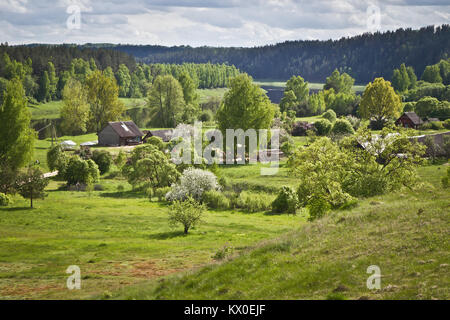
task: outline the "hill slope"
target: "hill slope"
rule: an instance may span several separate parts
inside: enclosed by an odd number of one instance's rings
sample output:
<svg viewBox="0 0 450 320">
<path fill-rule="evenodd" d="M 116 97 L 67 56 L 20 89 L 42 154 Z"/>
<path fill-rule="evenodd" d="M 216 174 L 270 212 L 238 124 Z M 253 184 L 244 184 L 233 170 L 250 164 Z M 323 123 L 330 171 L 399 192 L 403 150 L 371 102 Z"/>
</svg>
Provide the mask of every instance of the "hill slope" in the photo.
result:
<svg viewBox="0 0 450 320">
<path fill-rule="evenodd" d="M 450 299 L 449 262 L 450 199 L 448 190 L 442 189 L 439 180 L 446 166 L 431 166 L 419 169 L 425 183 L 418 189 L 362 200 L 359 206 L 349 211 L 340 211 L 275 240 L 262 243 L 247 252 L 224 263 L 212 265 L 191 273 L 126 288 L 114 294 L 112 298 L 131 299 L 313 299 L 340 298 L 356 299 L 360 298 L 377 299 Z M 381 290 L 370 291 L 366 288 L 367 268 L 372 265 L 380 266 L 382 276 Z"/>
</svg>

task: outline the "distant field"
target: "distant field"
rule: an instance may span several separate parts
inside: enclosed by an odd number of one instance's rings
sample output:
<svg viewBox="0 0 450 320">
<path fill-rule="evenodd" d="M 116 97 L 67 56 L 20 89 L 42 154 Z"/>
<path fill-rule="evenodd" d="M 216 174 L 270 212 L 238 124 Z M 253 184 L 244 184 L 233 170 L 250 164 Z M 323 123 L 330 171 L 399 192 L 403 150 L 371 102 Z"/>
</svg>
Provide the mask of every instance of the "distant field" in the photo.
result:
<svg viewBox="0 0 450 320">
<path fill-rule="evenodd" d="M 286 86 L 286 82 L 280 81 L 260 80 L 255 80 L 254 82 L 259 85 L 263 87 L 276 87 L 283 88 Z M 324 85 L 324 83 L 309 83 L 309 89 L 312 90 L 322 90 Z M 354 85 L 352 89 L 356 92 L 363 92 L 365 88 L 365 85 Z"/>
<path fill-rule="evenodd" d="M 217 97 L 221 99 L 222 99 L 225 93 L 228 89 L 226 88 L 217 88 L 213 89 L 199 89 L 198 91 L 200 98 L 200 102 L 207 102 L 209 98 L 213 97 Z"/>
</svg>

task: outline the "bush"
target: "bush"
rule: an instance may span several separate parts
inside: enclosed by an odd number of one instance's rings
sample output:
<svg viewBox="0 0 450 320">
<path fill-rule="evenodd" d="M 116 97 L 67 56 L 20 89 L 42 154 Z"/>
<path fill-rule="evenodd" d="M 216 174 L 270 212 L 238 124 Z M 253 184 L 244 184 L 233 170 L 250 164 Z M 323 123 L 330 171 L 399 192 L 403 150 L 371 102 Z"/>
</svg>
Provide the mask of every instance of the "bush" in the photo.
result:
<svg viewBox="0 0 450 320">
<path fill-rule="evenodd" d="M 347 115 L 345 119 L 349 121 L 355 131 L 356 130 L 361 126 L 361 119 L 358 118 L 352 115 Z"/>
<path fill-rule="evenodd" d="M 203 203 L 205 203 L 209 208 L 214 209 L 229 209 L 230 207 L 230 201 L 224 194 L 219 191 L 214 190 L 210 190 L 203 193 L 202 198 Z"/>
<path fill-rule="evenodd" d="M 326 214 L 331 208 L 330 204 L 328 202 L 325 198 L 321 197 L 313 197 L 309 202 L 307 206 L 307 207 L 309 211 L 309 220 L 312 221 L 316 219 L 320 218 Z"/>
<path fill-rule="evenodd" d="M 329 120 L 325 119 L 323 119 L 316 121 L 314 124 L 314 126 L 316 130 L 318 135 L 322 136 L 326 136 L 331 130 L 332 126 L 332 124 Z"/>
<path fill-rule="evenodd" d="M 92 183 L 98 181 L 100 175 L 97 164 L 91 160 L 83 160 L 77 156 L 74 156 L 69 159 L 65 172 L 64 179 L 67 180 L 68 185 L 72 185 L 81 184 L 87 185 Z"/>
<path fill-rule="evenodd" d="M 443 177 L 441 181 L 442 181 L 442 184 L 444 188 L 448 188 L 450 185 L 450 167 L 448 167 L 447 170 L 447 172 L 446 176 Z"/>
<path fill-rule="evenodd" d="M 101 175 L 102 175 L 109 171 L 113 161 L 112 162 L 112 157 L 110 153 L 108 151 L 104 150 L 95 150 L 92 155 L 92 159 L 97 165 Z"/>
<path fill-rule="evenodd" d="M 154 190 L 153 195 L 154 196 L 158 198 L 158 201 L 163 201 L 165 199 L 167 194 L 171 191 L 171 188 L 169 187 L 164 187 L 162 188 L 158 188 Z"/>
<path fill-rule="evenodd" d="M 203 193 L 210 190 L 218 190 L 220 187 L 217 181 L 217 177 L 211 172 L 207 170 L 203 170 L 194 168 L 187 168 L 183 173 L 178 184 L 173 185 L 171 191 L 166 195 L 166 199 L 170 201 L 177 200 L 183 200 L 190 196 L 197 200 L 197 201 L 201 199 Z"/>
<path fill-rule="evenodd" d="M 247 212 L 254 212 L 270 210 L 271 209 L 271 205 L 275 197 L 264 193 L 250 193 L 246 191 L 242 191 L 237 200 L 237 207 L 242 209 Z"/>
<path fill-rule="evenodd" d="M 8 206 L 11 202 L 11 200 L 9 196 L 3 193 L 0 193 L 0 206 Z"/>
<path fill-rule="evenodd" d="M 286 212 L 295 214 L 297 207 L 299 206 L 297 194 L 296 194 L 295 190 L 287 186 L 283 186 L 280 191 L 276 199 L 272 203 L 272 212 L 277 213 L 282 213 Z"/>
<path fill-rule="evenodd" d="M 291 131 L 292 136 L 306 136 L 308 130 L 314 130 L 314 126 L 312 123 L 301 121 L 299 121 L 293 124 L 292 133 Z"/>
<path fill-rule="evenodd" d="M 351 124 L 348 120 L 344 119 L 337 119 L 334 123 L 333 128 L 332 126 L 331 133 L 332 133 L 336 135 L 343 135 L 354 134 L 355 132 Z"/>
<path fill-rule="evenodd" d="M 440 130 L 444 129 L 444 126 L 442 122 L 440 121 L 432 121 L 431 124 L 431 128 L 434 130 Z"/>
<path fill-rule="evenodd" d="M 199 120 L 203 122 L 209 122 L 213 121 L 214 117 L 214 116 L 211 110 L 208 109 L 203 111 L 202 112 L 199 117 Z"/>
<path fill-rule="evenodd" d="M 222 260 L 229 256 L 233 253 L 234 249 L 233 247 L 226 244 L 222 247 L 222 248 L 218 250 L 212 258 L 215 260 Z"/>
<path fill-rule="evenodd" d="M 283 153 L 286 156 L 290 156 L 293 152 L 295 149 L 295 144 L 291 141 L 287 141 L 283 143 L 282 142 L 280 149 Z"/>
<path fill-rule="evenodd" d="M 328 121 L 332 122 L 336 121 L 336 112 L 335 114 L 334 110 L 330 109 L 328 110 L 327 111 L 323 113 L 321 117 L 328 120 Z"/>
<path fill-rule="evenodd" d="M 153 137 L 149 137 L 146 142 L 148 144 L 153 145 L 158 148 L 158 150 L 165 152 L 166 145 L 163 140 L 159 137 L 155 136 L 151 136 Z"/>
<path fill-rule="evenodd" d="M 49 151 L 47 153 L 47 163 L 50 170 L 53 171 L 58 170 L 58 172 L 60 176 L 64 176 L 64 172 L 66 168 L 69 159 L 65 153 L 60 145 L 56 145 L 52 147 L 51 147 Z"/>
</svg>

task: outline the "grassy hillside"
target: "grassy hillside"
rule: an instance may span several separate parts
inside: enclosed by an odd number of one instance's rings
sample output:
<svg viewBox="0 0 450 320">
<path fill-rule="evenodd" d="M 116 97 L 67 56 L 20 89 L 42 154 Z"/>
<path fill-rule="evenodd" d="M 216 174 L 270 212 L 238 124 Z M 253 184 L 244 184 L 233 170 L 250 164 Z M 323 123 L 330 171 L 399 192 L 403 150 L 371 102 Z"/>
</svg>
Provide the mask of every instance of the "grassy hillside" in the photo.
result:
<svg viewBox="0 0 450 320">
<path fill-rule="evenodd" d="M 313 223 L 307 223 L 299 230 L 290 232 L 274 240 L 265 241 L 221 264 L 213 264 L 198 271 L 168 278 L 164 281 L 149 282 L 127 288 L 114 293 L 113 298 L 130 299 L 318 299 L 450 299 L 449 256 L 450 200 L 449 191 L 441 188 L 439 179 L 444 173 L 445 166 L 430 166 L 419 169 L 424 184 L 415 190 L 406 190 L 361 201 L 358 207 L 348 211 L 339 211 Z M 367 290 L 366 281 L 369 276 L 366 272 L 369 265 L 378 265 L 382 271 L 381 290 Z"/>
</svg>

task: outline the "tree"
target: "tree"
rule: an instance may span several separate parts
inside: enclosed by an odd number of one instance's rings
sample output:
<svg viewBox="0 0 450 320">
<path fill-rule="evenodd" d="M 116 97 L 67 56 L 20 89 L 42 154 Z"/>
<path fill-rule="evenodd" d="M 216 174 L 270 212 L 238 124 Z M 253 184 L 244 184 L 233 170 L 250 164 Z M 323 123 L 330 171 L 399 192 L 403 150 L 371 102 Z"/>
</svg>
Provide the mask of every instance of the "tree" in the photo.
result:
<svg viewBox="0 0 450 320">
<path fill-rule="evenodd" d="M 130 163 L 123 166 L 122 171 L 125 177 L 127 177 L 129 183 L 135 187 L 150 187 L 154 189 L 169 186 L 177 180 L 179 176 L 179 174 L 174 164 L 170 162 L 166 155 L 157 148 L 156 146 L 148 144 L 148 145 L 139 146 L 134 149 L 131 155 Z"/>
<path fill-rule="evenodd" d="M 87 98 L 87 93 L 81 83 L 75 79 L 70 78 L 64 88 L 62 93 L 63 99 L 63 106 L 60 111 L 60 116 L 62 120 L 61 125 L 62 129 L 66 134 L 71 135 L 81 134 L 86 132 L 89 119 L 89 104 Z"/>
<path fill-rule="evenodd" d="M 34 142 L 36 138 L 36 132 L 30 128 L 30 123 L 31 115 L 27 108 L 27 104 L 23 88 L 19 79 L 15 78 L 8 82 L 5 94 L 4 92 L 3 102 L 0 108 L 0 192 L 6 193 L 13 190 L 13 180 L 18 169 L 26 165 L 30 161 L 33 152 Z"/>
<path fill-rule="evenodd" d="M 169 212 L 169 224 L 174 227 L 178 224 L 182 224 L 184 228 L 184 234 L 187 235 L 189 230 L 200 223 L 203 215 L 207 208 L 204 205 L 197 202 L 193 198 L 189 198 L 184 201 L 174 201 L 170 207 Z"/>
<path fill-rule="evenodd" d="M 77 156 L 72 156 L 68 161 L 66 169 L 64 173 L 64 178 L 67 182 L 68 185 L 78 185 L 76 184 L 90 185 L 98 180 L 100 175 L 97 164 L 91 160 L 84 160 Z"/>
<path fill-rule="evenodd" d="M 336 116 L 337 118 L 336 112 L 335 114 L 334 110 L 331 109 L 327 110 L 327 111 L 323 113 L 321 117 L 328 120 L 332 123 L 336 121 Z"/>
<path fill-rule="evenodd" d="M 166 198 L 171 201 L 176 200 L 184 200 L 189 197 L 191 197 L 198 201 L 201 200 L 203 193 L 207 191 L 216 190 L 220 189 L 216 176 L 211 171 L 194 168 L 189 168 L 184 170 L 179 182 L 179 183 L 172 186 L 172 190 L 167 194 Z"/>
<path fill-rule="evenodd" d="M 441 83 L 444 81 L 443 80 L 440 74 L 440 70 L 439 65 L 432 65 L 426 67 L 422 75 L 421 80 L 431 83 Z"/>
<path fill-rule="evenodd" d="M 56 75 L 55 67 L 54 66 L 52 62 L 48 62 L 48 69 L 49 89 L 49 95 L 51 100 L 52 100 L 56 99 L 57 95 L 57 90 L 58 78 Z"/>
<path fill-rule="evenodd" d="M 58 175 L 62 177 L 64 177 L 67 164 L 69 160 L 68 156 L 64 153 L 64 151 L 61 146 L 62 145 L 56 144 L 55 146 L 51 147 L 47 153 L 47 163 L 50 170 L 55 171 L 53 170 L 58 170 Z"/>
<path fill-rule="evenodd" d="M 382 127 L 388 119 L 398 118 L 402 109 L 402 105 L 400 97 L 396 94 L 389 81 L 386 81 L 382 78 L 376 78 L 373 82 L 369 83 L 365 89 L 359 107 L 359 114 L 365 119 L 373 119 L 377 125 L 378 129 Z"/>
<path fill-rule="evenodd" d="M 44 71 L 40 79 L 39 84 L 38 97 L 39 101 L 43 101 L 44 102 L 49 101 L 51 100 L 50 87 L 50 82 L 49 78 L 48 73 L 47 71 Z"/>
<path fill-rule="evenodd" d="M 183 122 L 188 123 L 193 123 L 197 118 L 200 112 L 199 103 L 199 96 L 197 92 L 198 84 L 189 76 L 188 72 L 184 71 L 179 75 L 178 80 L 182 88 L 185 105 L 184 111 L 182 117 Z"/>
<path fill-rule="evenodd" d="M 217 113 L 216 118 L 218 122 L 220 130 L 225 133 L 226 129 L 241 129 L 245 131 L 248 129 L 269 129 L 274 117 L 275 110 L 267 96 L 258 85 L 253 84 L 251 77 L 246 74 L 242 74 L 232 79 L 229 85 L 229 90 L 225 93 L 222 104 Z"/>
<path fill-rule="evenodd" d="M 280 111 L 282 112 L 292 110 L 297 111 L 297 115 L 300 111 L 301 107 L 305 107 L 307 103 L 309 95 L 309 89 L 308 82 L 305 82 L 301 76 L 292 76 L 287 82 L 283 97 L 280 103 Z"/>
<path fill-rule="evenodd" d="M 329 120 L 325 119 L 321 119 L 314 122 L 314 126 L 316 130 L 318 135 L 322 136 L 326 136 L 330 132 L 332 127 L 332 123 Z"/>
<path fill-rule="evenodd" d="M 87 96 L 90 107 L 89 118 L 90 128 L 94 130 L 98 133 L 103 129 L 108 122 L 113 121 L 117 121 L 124 112 L 124 106 L 118 97 L 118 87 L 115 80 L 106 76 L 101 71 L 97 70 L 87 76 L 85 87 L 87 91 Z"/>
<path fill-rule="evenodd" d="M 438 99 L 431 97 L 424 97 L 419 100 L 415 105 L 415 112 L 422 118 L 430 118 L 434 117 L 443 120 L 450 118 L 450 103 L 447 101 L 439 101 Z"/>
<path fill-rule="evenodd" d="M 112 162 L 112 157 L 110 153 L 108 151 L 104 150 L 95 150 L 92 155 L 92 159 L 97 165 L 101 175 L 102 175 L 109 171 L 113 161 Z"/>
<path fill-rule="evenodd" d="M 122 97 L 127 97 L 129 93 L 131 81 L 131 78 L 129 70 L 127 66 L 123 64 L 120 64 L 116 74 L 117 83 L 119 87 L 119 96 Z"/>
<path fill-rule="evenodd" d="M 38 167 L 30 166 L 26 172 L 20 174 L 18 178 L 19 189 L 19 193 L 25 198 L 30 199 L 30 207 L 33 208 L 33 199 L 37 199 L 39 198 L 43 199 L 45 196 L 44 188 L 45 189 L 49 182 L 47 178 L 43 178 L 43 173 Z"/>
<path fill-rule="evenodd" d="M 276 199 L 272 203 L 272 212 L 277 213 L 283 213 L 285 212 L 295 214 L 297 209 L 299 205 L 298 201 L 298 197 L 294 189 L 288 186 L 283 186 L 280 191 Z"/>
<path fill-rule="evenodd" d="M 172 75 L 168 75 L 164 76 L 158 76 L 155 80 L 148 96 L 148 103 L 153 120 L 152 121 L 155 126 L 159 126 L 167 128 L 174 128 L 181 120 L 183 113 L 183 109 L 185 105 L 182 88 L 178 81 Z"/>
<path fill-rule="evenodd" d="M 341 92 L 344 93 L 351 93 L 352 91 L 352 87 L 354 83 L 355 80 L 350 76 L 346 73 L 340 74 L 340 72 L 336 69 L 335 69 L 332 74 L 332 75 L 326 78 L 326 82 L 324 86 L 324 90 L 328 90 L 332 88 L 336 94 Z"/>
<path fill-rule="evenodd" d="M 351 124 L 348 120 L 344 119 L 337 119 L 334 123 L 332 129 L 331 128 L 331 133 L 337 135 L 345 135 L 354 134 L 355 132 Z"/>
</svg>

